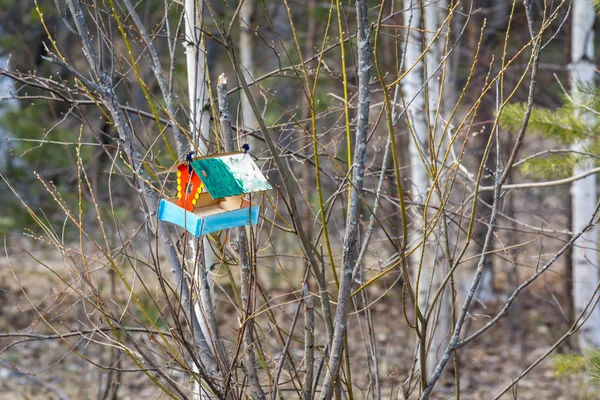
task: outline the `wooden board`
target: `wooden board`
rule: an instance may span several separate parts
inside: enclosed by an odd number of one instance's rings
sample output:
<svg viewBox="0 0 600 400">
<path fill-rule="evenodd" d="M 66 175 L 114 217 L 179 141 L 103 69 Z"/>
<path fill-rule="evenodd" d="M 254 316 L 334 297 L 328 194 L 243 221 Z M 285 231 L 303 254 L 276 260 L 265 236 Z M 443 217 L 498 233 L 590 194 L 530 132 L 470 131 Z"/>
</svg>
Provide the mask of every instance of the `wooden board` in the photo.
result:
<svg viewBox="0 0 600 400">
<path fill-rule="evenodd" d="M 162 199 L 159 205 L 158 218 L 163 221 L 172 223 L 181 227 L 196 236 L 200 236 L 225 229 L 248 225 L 257 223 L 261 208 L 257 205 L 244 201 L 244 207 L 235 210 L 227 211 L 217 205 L 211 205 L 197 209 L 192 213 L 178 206 L 173 199 L 171 200 Z"/>
</svg>

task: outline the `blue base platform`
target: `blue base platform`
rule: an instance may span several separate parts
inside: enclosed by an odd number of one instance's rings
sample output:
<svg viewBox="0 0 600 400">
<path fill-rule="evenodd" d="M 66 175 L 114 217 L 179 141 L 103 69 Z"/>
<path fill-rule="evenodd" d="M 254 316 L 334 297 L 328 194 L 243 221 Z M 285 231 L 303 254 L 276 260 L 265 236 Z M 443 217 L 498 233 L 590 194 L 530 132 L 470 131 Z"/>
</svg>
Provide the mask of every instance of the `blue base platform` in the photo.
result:
<svg viewBox="0 0 600 400">
<path fill-rule="evenodd" d="M 205 235 L 209 233 L 240 226 L 253 225 L 257 224 L 261 208 L 257 205 L 252 204 L 246 207 L 230 211 L 219 209 L 217 205 L 212 207 L 212 214 L 208 215 L 202 215 L 206 210 L 202 208 L 195 212 L 189 212 L 170 201 L 165 199 L 161 199 L 158 211 L 158 218 L 163 221 L 172 223 L 186 229 L 190 233 L 197 237 Z"/>
</svg>

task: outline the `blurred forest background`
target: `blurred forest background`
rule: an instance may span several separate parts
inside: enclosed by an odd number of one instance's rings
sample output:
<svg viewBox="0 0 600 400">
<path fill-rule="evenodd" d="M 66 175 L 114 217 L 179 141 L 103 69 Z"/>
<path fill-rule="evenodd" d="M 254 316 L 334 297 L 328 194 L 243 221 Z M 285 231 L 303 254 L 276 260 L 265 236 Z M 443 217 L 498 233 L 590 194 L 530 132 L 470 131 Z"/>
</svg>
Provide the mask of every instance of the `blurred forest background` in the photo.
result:
<svg viewBox="0 0 600 400">
<path fill-rule="evenodd" d="M 0 399 L 278 398 L 597 399 L 600 378 L 597 232 L 598 115 L 596 6 L 589 0 L 503 0 L 244 0 L 0 0 L 0 238 Z M 201 240 L 156 218 L 156 199 L 171 197 L 176 184 L 165 172 L 193 150 L 197 156 L 239 150 L 245 144 L 274 189 L 251 198 L 261 206 L 261 221 L 250 229 L 220 231 Z"/>
</svg>

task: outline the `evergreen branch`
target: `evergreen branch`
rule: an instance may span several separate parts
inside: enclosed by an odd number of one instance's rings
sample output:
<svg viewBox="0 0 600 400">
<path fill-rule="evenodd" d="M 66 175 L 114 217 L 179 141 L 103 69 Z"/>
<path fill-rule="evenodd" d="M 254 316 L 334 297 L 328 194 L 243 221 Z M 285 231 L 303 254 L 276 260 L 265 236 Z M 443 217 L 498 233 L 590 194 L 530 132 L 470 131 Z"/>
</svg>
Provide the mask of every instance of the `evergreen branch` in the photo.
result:
<svg viewBox="0 0 600 400">
<path fill-rule="evenodd" d="M 584 351 L 585 357 L 585 366 L 586 374 L 591 378 L 590 383 L 594 385 L 600 385 L 600 349 L 591 348 Z"/>
<path fill-rule="evenodd" d="M 572 175 L 574 167 L 582 158 L 572 154 L 564 154 L 562 155 L 554 155 L 544 158 L 532 159 L 522 164 L 520 168 L 523 175 L 534 179 L 545 180 L 553 178 L 566 178 Z"/>
<path fill-rule="evenodd" d="M 567 105 L 556 110 L 552 110 L 544 108 L 535 108 L 532 110 L 527 130 L 535 132 L 545 139 L 553 139 L 565 144 L 570 144 L 576 141 L 589 137 L 591 134 L 589 125 L 579 118 L 576 115 L 570 107 Z M 500 117 L 500 123 L 510 130 L 515 131 L 521 126 L 526 110 L 525 104 L 521 103 L 506 105 Z"/>
<path fill-rule="evenodd" d="M 515 189 L 523 189 L 545 187 L 549 187 L 561 185 L 571 183 L 577 181 L 586 177 L 593 174 L 600 173 L 600 166 L 589 170 L 583 173 L 568 178 L 550 181 L 542 182 L 531 183 L 513 184 L 503 185 L 502 189 L 508 190 Z M 478 190 L 483 191 L 493 191 L 495 186 L 483 186 Z"/>
<path fill-rule="evenodd" d="M 551 150 L 546 150 L 535 153 L 524 158 L 515 163 L 514 167 L 516 167 L 525 163 L 532 159 L 542 156 L 550 154 L 571 154 L 578 155 L 600 160 L 600 156 L 596 155 L 600 153 L 591 150 L 585 151 L 579 151 L 568 149 L 549 149 Z"/>
</svg>

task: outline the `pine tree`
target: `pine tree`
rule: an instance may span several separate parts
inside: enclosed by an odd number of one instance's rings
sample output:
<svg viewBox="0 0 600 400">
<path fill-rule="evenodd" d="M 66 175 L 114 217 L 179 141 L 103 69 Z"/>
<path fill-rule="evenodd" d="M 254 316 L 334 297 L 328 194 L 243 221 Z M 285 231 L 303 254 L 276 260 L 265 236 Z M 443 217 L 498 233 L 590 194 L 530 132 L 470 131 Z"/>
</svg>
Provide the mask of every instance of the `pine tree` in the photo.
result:
<svg viewBox="0 0 600 400">
<path fill-rule="evenodd" d="M 599 123 L 595 116 L 600 110 L 600 89 L 594 86 L 594 72 L 593 27 L 595 19 L 594 7 L 591 0 L 575 0 L 573 8 L 573 23 L 571 63 L 570 68 L 571 94 L 565 96 L 565 104 L 557 110 L 534 109 L 527 128 L 545 139 L 551 139 L 563 146 L 558 149 L 542 152 L 527 159 L 521 165 L 521 171 L 527 176 L 539 179 L 557 179 L 584 173 L 599 164 L 600 144 L 598 137 Z M 598 270 L 597 230 L 593 227 L 580 237 L 573 249 L 572 257 L 573 283 L 573 297 L 575 313 L 589 318 L 579 331 L 579 344 L 582 351 L 591 347 L 600 347 L 600 310 L 596 307 L 585 310 L 600 281 Z M 572 232 L 576 233 L 582 230 L 593 211 L 597 200 L 595 173 L 574 181 L 571 186 L 572 206 Z M 525 110 L 522 103 L 506 106 L 500 117 L 501 124 L 510 129 L 516 129 L 521 123 Z"/>
</svg>

